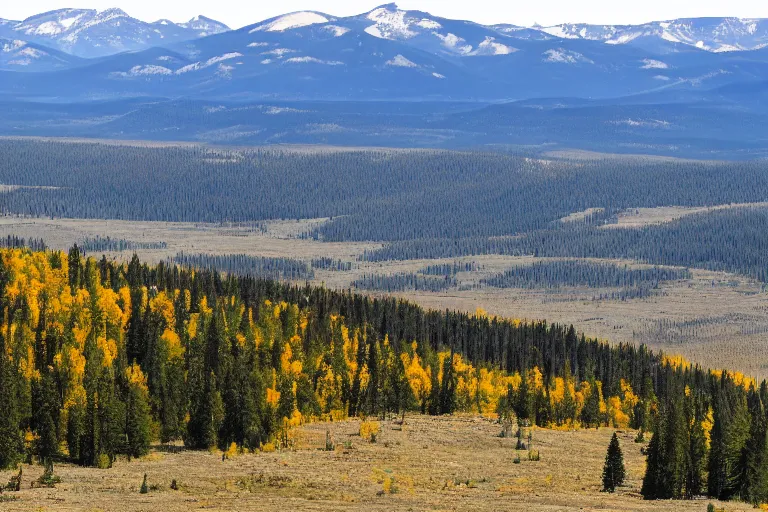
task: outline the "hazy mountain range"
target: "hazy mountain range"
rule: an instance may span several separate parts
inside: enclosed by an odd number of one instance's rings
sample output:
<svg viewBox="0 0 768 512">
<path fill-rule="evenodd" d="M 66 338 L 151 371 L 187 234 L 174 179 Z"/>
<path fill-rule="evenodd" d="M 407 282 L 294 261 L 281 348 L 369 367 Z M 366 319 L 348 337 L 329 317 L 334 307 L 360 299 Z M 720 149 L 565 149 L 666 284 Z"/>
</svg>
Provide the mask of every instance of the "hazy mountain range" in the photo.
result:
<svg viewBox="0 0 768 512">
<path fill-rule="evenodd" d="M 0 20 L 0 99 L 8 105 L 6 121 L 0 128 L 7 133 L 87 133 L 90 131 L 157 138 L 218 139 L 239 142 L 328 142 L 346 131 L 354 110 L 356 131 L 365 123 L 371 133 L 398 132 L 389 139 L 407 145 L 563 143 L 585 139 L 583 123 L 573 122 L 572 112 L 585 122 L 623 133 L 621 139 L 632 140 L 640 131 L 647 142 L 671 139 L 658 145 L 673 153 L 680 147 L 694 147 L 690 140 L 723 140 L 732 148 L 741 133 L 761 140 L 762 124 L 750 132 L 742 132 L 742 116 L 762 116 L 768 80 L 768 22 L 718 17 L 661 21 L 636 26 L 559 25 L 552 27 L 489 26 L 404 10 L 391 3 L 357 16 L 337 17 L 323 12 L 295 12 L 236 29 L 199 15 L 185 24 L 164 20 L 148 23 L 133 18 L 117 8 L 104 11 L 69 9 L 40 14 L 21 22 Z M 65 118 L 41 124 L 41 112 L 52 112 L 40 103 L 71 103 L 53 108 L 66 113 Z M 365 107 L 363 102 L 396 102 L 403 117 L 383 115 L 386 109 Z M 332 108 L 301 108 L 301 103 L 334 100 Z M 306 123 L 310 115 L 300 116 L 282 125 L 292 112 L 325 113 Z M 558 128 L 553 120 L 567 112 L 571 126 Z M 102 107 L 111 112 L 96 118 L 82 114 Z M 433 108 L 416 107 L 414 102 L 432 102 Z M 568 131 L 582 123 L 578 136 Z M 737 128 L 722 131 L 732 121 Z M 441 135 L 422 136 L 436 129 Z M 518 102 L 502 109 L 499 103 Z M 456 117 L 457 105 L 466 114 Z M 82 106 L 96 100 L 98 107 Z M 140 111 L 144 124 L 135 122 Z M 659 105 L 674 105 L 674 108 L 656 108 Z"/>
</svg>

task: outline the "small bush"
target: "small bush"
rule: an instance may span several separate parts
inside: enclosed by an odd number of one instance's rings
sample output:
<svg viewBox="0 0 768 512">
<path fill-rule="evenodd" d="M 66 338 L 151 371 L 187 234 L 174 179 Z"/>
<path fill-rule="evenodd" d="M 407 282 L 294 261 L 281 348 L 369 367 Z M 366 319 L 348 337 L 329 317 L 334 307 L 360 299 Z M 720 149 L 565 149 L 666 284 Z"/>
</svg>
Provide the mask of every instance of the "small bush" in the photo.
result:
<svg viewBox="0 0 768 512">
<path fill-rule="evenodd" d="M 108 469 L 112 467 L 112 461 L 109 455 L 103 453 L 98 456 L 96 466 L 100 469 Z"/>
<path fill-rule="evenodd" d="M 149 488 L 147 482 L 147 474 L 144 474 L 143 482 L 142 483 L 140 489 L 140 493 L 142 494 L 146 494 L 149 492 Z"/>
<path fill-rule="evenodd" d="M 267 442 L 269 443 L 262 444 L 261 449 L 262 452 L 269 453 L 274 452 L 276 449 L 275 444 L 272 442 Z"/>
<path fill-rule="evenodd" d="M 529 461 L 540 461 L 540 454 L 538 450 L 529 450 L 528 457 Z"/>
<path fill-rule="evenodd" d="M 380 425 L 378 421 L 365 421 L 360 424 L 359 433 L 360 437 L 370 442 L 375 442 L 376 438 L 380 431 Z"/>
<path fill-rule="evenodd" d="M 170 489 L 175 490 L 179 490 L 179 487 L 176 479 L 173 479 L 170 485 Z"/>
<path fill-rule="evenodd" d="M 644 443 L 645 441 L 644 433 L 642 429 L 637 433 L 637 434 L 634 440 L 635 443 Z"/>
<path fill-rule="evenodd" d="M 328 451 L 334 451 L 335 449 L 335 444 L 330 433 L 330 430 L 327 430 L 326 433 L 325 450 Z"/>
<path fill-rule="evenodd" d="M 53 462 L 49 459 L 47 459 L 45 465 L 45 469 L 43 473 L 37 480 L 33 485 L 33 487 L 41 487 L 54 488 L 56 484 L 60 483 L 61 481 L 60 477 L 56 476 L 54 473 Z"/>
<path fill-rule="evenodd" d="M 5 487 L 5 490 L 16 492 L 21 491 L 21 484 L 23 472 L 23 467 L 20 466 L 18 474 L 10 479 L 8 483 Z"/>
<path fill-rule="evenodd" d="M 225 460 L 232 459 L 236 457 L 238 453 L 238 448 L 236 443 L 232 442 L 228 448 L 223 454 L 224 461 Z"/>
<path fill-rule="evenodd" d="M 513 459 L 513 463 L 516 464 L 520 464 L 521 462 L 521 460 L 519 456 L 517 456 Z"/>
</svg>

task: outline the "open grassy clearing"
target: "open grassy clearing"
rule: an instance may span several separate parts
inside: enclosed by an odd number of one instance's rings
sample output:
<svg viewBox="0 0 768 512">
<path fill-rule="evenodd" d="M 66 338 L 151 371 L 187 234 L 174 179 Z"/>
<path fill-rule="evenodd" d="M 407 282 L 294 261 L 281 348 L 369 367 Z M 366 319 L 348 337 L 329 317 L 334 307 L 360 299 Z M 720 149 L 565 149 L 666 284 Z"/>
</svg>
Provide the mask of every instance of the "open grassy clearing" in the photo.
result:
<svg viewBox="0 0 768 512">
<path fill-rule="evenodd" d="M 639 228 L 651 225 L 656 225 L 671 222 L 686 216 L 701 213 L 708 213 L 721 210 L 736 208 L 763 208 L 768 207 L 768 202 L 762 202 L 760 203 L 743 203 L 705 207 L 692 207 L 670 206 L 650 208 L 635 208 L 626 210 L 618 214 L 618 222 L 613 224 L 606 224 L 600 227 L 605 229 L 626 228 Z M 585 216 L 595 209 L 591 209 L 581 215 Z M 569 219 L 574 216 L 579 214 L 572 214 Z"/>
<path fill-rule="evenodd" d="M 479 306 L 493 314 L 513 318 L 540 319 L 574 325 L 586 334 L 617 342 L 644 343 L 671 353 L 679 353 L 705 366 L 735 368 L 760 378 L 768 378 L 768 298 L 761 283 L 727 273 L 693 270 L 690 280 L 663 283 L 655 296 L 643 299 L 621 300 L 592 300 L 602 293 L 610 293 L 612 289 L 568 288 L 527 290 L 483 288 L 440 292 L 403 292 L 399 294 L 422 305 L 441 310 L 446 308 L 474 312 Z M 285 257 L 308 261 L 314 258 L 325 257 L 353 263 L 350 272 L 315 270 L 315 282 L 339 289 L 349 288 L 352 282 L 366 274 L 414 273 L 434 263 L 454 263 L 454 259 L 396 261 L 373 263 L 356 261 L 364 251 L 381 247 L 380 243 L 327 243 L 297 238 L 302 233 L 326 220 L 272 221 L 249 225 L 214 225 L 210 224 L 0 217 L 0 236 L 42 237 L 51 247 L 65 250 L 84 238 L 100 236 L 139 242 L 166 242 L 166 248 L 139 250 L 140 257 L 152 263 L 171 258 L 178 253 L 237 254 L 271 257 Z M 475 272 L 461 272 L 456 277 L 465 288 L 512 266 L 530 264 L 543 258 L 498 256 L 461 257 L 456 261 L 477 263 L 480 268 Z M 636 267 L 649 267 L 624 260 L 590 260 L 609 262 Z M 110 258 L 129 259 L 133 252 L 107 253 Z"/>
<path fill-rule="evenodd" d="M 600 492 L 602 468 L 612 429 L 560 432 L 536 429 L 534 433 L 534 448 L 540 450 L 541 462 L 525 461 L 527 452 L 520 452 L 522 463 L 514 464 L 516 438 L 500 438 L 501 425 L 484 418 L 471 416 L 443 417 L 412 416 L 403 427 L 383 421 L 377 443 L 371 445 L 358 436 L 359 420 L 312 424 L 300 428 L 298 450 L 244 455 L 223 462 L 219 453 L 196 452 L 164 453 L 156 451 L 141 460 L 119 461 L 113 469 L 103 470 L 60 464 L 55 469 L 63 482 L 53 489 L 30 489 L 30 482 L 42 473 L 42 467 L 24 465 L 24 484 L 17 500 L 4 502 L 0 508 L 10 511 L 113 511 L 118 512 L 212 510 L 264 511 L 271 510 L 355 510 L 378 511 L 405 510 L 446 511 L 565 511 L 588 510 L 617 511 L 705 511 L 707 501 L 645 501 L 638 495 L 646 461 L 632 431 L 619 432 L 627 471 L 626 485 L 613 494 Z M 337 445 L 336 451 L 323 451 L 327 429 Z M 733 503 L 724 505 L 729 512 L 750 510 L 748 505 Z M 145 472 L 151 489 L 147 495 L 138 493 Z M 393 479 L 395 493 L 385 491 L 384 479 Z M 180 490 L 169 489 L 175 478 Z M 6 471 L 0 477 L 7 480 L 13 473 Z"/>
</svg>

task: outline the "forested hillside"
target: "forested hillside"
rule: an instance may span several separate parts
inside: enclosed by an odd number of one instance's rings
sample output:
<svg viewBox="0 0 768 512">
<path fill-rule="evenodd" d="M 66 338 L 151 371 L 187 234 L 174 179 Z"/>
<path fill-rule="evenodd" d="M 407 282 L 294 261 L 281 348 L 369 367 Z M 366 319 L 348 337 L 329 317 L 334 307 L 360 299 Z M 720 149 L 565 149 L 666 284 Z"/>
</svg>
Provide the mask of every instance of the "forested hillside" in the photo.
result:
<svg viewBox="0 0 768 512">
<path fill-rule="evenodd" d="M 644 347 L 609 344 L 577 335 L 573 327 L 492 318 L 480 311 L 475 314 L 427 311 L 396 298 L 374 299 L 355 294 L 165 265 L 145 266 L 135 257 L 129 265 L 83 257 L 75 246 L 68 254 L 14 249 L 0 250 L 0 306 L 2 310 L 0 374 L 0 466 L 8 467 L 29 453 L 42 460 L 64 455 L 85 465 L 110 466 L 117 455 L 142 456 L 152 442 L 182 440 L 190 448 L 241 446 L 252 450 L 291 446 L 293 428 L 302 423 L 326 419 L 409 411 L 439 414 L 466 410 L 548 427 L 632 427 L 653 433 L 643 493 L 647 498 L 690 497 L 703 493 L 723 498 L 740 497 L 758 503 L 768 499 L 764 485 L 767 455 L 765 410 L 768 388 L 735 372 L 705 370 L 678 358 L 652 353 Z"/>
</svg>

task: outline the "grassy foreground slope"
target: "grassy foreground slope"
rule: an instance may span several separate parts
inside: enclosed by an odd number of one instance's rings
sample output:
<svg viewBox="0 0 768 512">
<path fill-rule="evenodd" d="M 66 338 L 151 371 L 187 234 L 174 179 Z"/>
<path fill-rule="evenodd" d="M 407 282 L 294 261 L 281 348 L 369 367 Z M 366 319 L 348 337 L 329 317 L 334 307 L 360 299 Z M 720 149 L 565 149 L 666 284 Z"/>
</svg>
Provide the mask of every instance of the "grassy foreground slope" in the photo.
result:
<svg viewBox="0 0 768 512">
<path fill-rule="evenodd" d="M 534 440 L 541 453 L 541 461 L 514 464 L 515 439 L 499 439 L 500 425 L 476 416 L 435 417 L 408 415 L 404 428 L 384 421 L 377 444 L 366 443 L 358 435 L 360 420 L 311 424 L 301 427 L 301 445 L 297 450 L 243 455 L 223 462 L 219 453 L 188 451 L 174 454 L 154 452 L 142 459 L 129 462 L 120 459 L 112 470 L 101 470 L 61 464 L 56 468 L 63 481 L 54 489 L 30 489 L 28 484 L 42 473 L 42 467 L 24 465 L 25 484 L 16 501 L 0 503 L 3 511 L 138 512 L 158 509 L 167 512 L 187 512 L 193 510 L 232 511 L 270 511 L 281 510 L 314 511 L 531 511 L 540 512 L 589 510 L 612 511 L 676 511 L 705 512 L 708 501 L 643 501 L 638 494 L 646 460 L 639 450 L 646 445 L 633 443 L 634 432 L 619 434 L 627 471 L 627 483 L 613 494 L 600 492 L 600 475 L 612 429 L 569 431 L 536 430 Z M 712 502 L 733 512 L 753 510 L 748 504 Z M 327 429 L 339 446 L 336 451 L 322 451 Z M 145 472 L 150 486 L 159 486 L 145 495 L 138 492 Z M 384 493 L 384 481 L 387 477 L 395 479 L 394 493 Z M 179 491 L 169 489 L 172 480 L 177 479 Z M 12 472 L 0 472 L 0 479 L 7 480 Z M 351 441 L 351 449 L 343 449 L 342 442 Z"/>
</svg>

